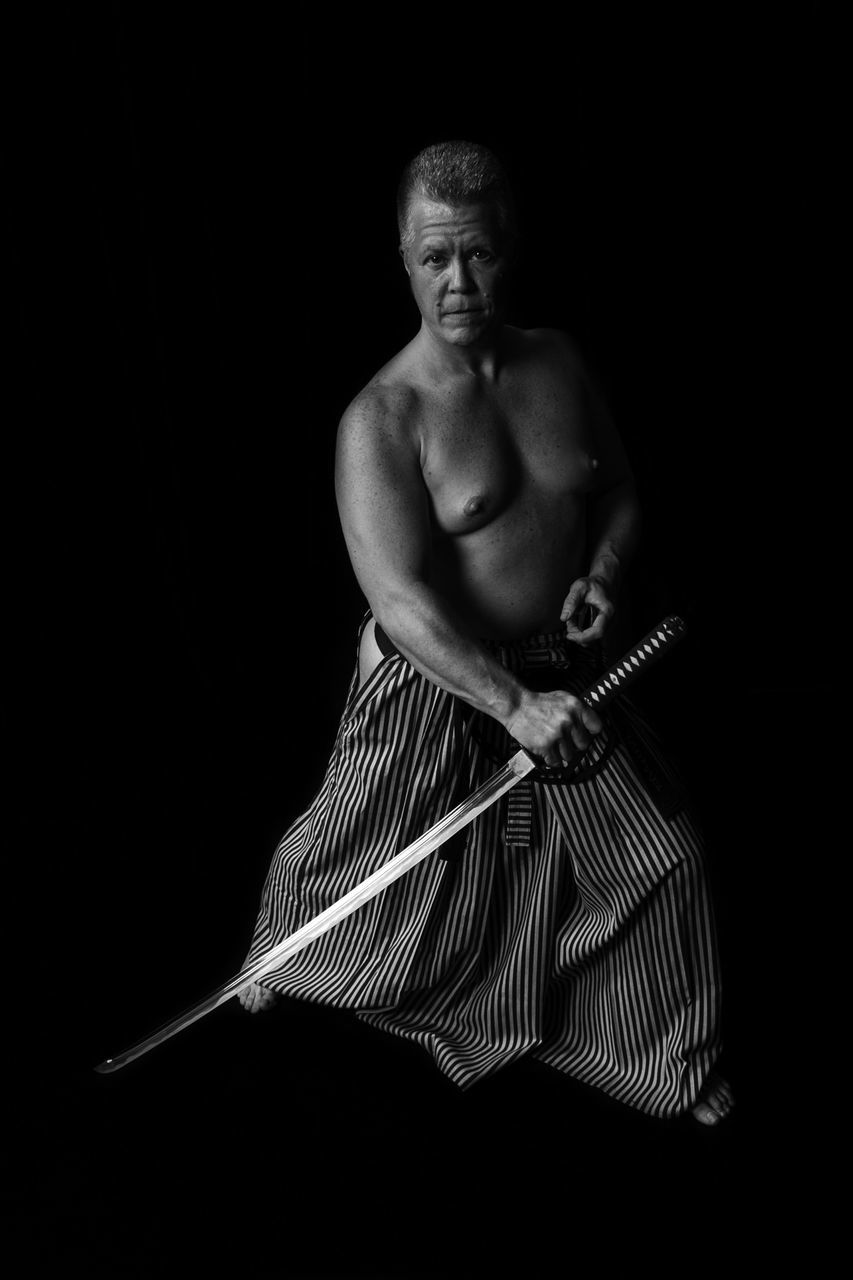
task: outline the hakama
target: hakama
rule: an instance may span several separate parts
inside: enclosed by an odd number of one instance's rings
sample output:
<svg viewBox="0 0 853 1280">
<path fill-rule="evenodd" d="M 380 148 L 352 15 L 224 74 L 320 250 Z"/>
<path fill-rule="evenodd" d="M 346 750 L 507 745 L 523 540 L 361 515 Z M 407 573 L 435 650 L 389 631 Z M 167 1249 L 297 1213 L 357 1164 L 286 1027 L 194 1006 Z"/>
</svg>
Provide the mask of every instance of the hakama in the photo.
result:
<svg viewBox="0 0 853 1280">
<path fill-rule="evenodd" d="M 652 1115 L 673 1118 L 694 1104 L 719 1051 L 719 976 L 714 924 L 700 836 L 654 733 L 623 698 L 572 780 L 556 784 L 527 779 L 472 823 L 450 848 L 432 855 L 317 941 L 264 977 L 262 985 L 282 994 L 351 1009 L 375 1026 L 423 1045 L 448 1078 L 464 1089 L 527 1053 Z M 502 764 L 514 747 L 499 725 L 422 677 L 401 655 L 391 652 L 360 688 L 356 669 L 323 784 L 310 807 L 285 834 L 272 859 L 248 960 L 255 959 L 332 904 L 426 830 Z M 491 649 L 503 664 L 533 683 L 543 671 L 556 673 L 559 685 L 579 694 L 596 678 L 595 656 L 555 633 Z"/>
</svg>

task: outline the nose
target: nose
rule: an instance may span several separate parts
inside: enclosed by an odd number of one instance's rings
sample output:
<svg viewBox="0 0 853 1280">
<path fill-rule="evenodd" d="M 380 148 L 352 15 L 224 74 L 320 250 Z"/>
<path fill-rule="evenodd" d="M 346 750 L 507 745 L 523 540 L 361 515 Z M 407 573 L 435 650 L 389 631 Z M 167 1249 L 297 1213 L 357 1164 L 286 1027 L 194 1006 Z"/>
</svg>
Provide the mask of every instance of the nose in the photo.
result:
<svg viewBox="0 0 853 1280">
<path fill-rule="evenodd" d="M 472 281 L 466 261 L 461 255 L 456 255 L 451 259 L 450 266 L 449 291 L 463 293 L 470 291 Z"/>
</svg>

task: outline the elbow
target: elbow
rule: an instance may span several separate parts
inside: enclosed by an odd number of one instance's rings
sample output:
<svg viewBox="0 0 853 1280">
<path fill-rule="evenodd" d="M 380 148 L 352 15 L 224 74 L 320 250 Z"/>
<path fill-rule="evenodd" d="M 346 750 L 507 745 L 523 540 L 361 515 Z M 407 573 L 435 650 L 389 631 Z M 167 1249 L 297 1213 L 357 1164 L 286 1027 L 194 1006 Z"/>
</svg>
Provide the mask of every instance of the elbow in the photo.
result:
<svg viewBox="0 0 853 1280">
<path fill-rule="evenodd" d="M 628 518 L 638 526 L 642 516 L 642 511 L 636 482 L 632 476 L 628 476 L 616 486 L 615 492 L 619 503 Z"/>
<path fill-rule="evenodd" d="M 636 482 L 632 476 L 628 475 L 597 491 L 593 501 L 594 508 L 601 511 L 605 516 L 610 513 L 616 513 L 633 518 L 639 519 L 641 512 L 639 496 Z"/>
<path fill-rule="evenodd" d="M 375 620 L 392 641 L 404 640 L 407 632 L 411 628 L 412 620 L 422 612 L 423 598 L 426 590 L 423 584 L 414 582 L 398 583 L 387 582 L 379 585 L 368 600 Z"/>
</svg>

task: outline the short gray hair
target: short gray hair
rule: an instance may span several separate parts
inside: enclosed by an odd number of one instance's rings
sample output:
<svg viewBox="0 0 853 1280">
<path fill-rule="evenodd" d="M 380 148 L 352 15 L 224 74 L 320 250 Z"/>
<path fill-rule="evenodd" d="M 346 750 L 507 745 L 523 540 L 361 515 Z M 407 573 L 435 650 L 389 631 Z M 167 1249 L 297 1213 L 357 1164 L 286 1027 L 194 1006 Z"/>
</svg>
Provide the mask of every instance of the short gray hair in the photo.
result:
<svg viewBox="0 0 853 1280">
<path fill-rule="evenodd" d="M 427 146 L 404 169 L 397 192 L 397 214 L 401 248 L 409 249 L 415 236 L 410 214 L 412 198 L 421 197 L 452 206 L 484 202 L 494 205 L 501 234 L 505 241 L 512 241 L 516 231 L 515 205 L 504 168 L 493 152 L 483 145 L 464 141 L 450 141 Z"/>
</svg>

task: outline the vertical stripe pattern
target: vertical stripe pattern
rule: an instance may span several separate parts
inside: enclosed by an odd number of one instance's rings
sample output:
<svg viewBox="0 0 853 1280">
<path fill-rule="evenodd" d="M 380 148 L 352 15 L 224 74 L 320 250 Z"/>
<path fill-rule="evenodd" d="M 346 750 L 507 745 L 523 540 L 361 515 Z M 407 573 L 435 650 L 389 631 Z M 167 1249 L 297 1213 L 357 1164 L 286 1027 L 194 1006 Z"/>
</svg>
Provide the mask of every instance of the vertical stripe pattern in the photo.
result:
<svg viewBox="0 0 853 1280">
<path fill-rule="evenodd" d="M 288 995 L 352 1009 L 371 1024 L 423 1045 L 443 1072 L 463 1089 L 527 1053 L 652 1115 L 675 1116 L 694 1103 L 718 1052 L 719 983 L 713 915 L 703 868 L 701 838 L 685 806 L 667 817 L 651 802 L 645 781 L 650 759 L 667 769 L 658 744 L 640 717 L 631 710 L 630 751 L 609 724 L 589 752 L 600 760 L 571 783 L 530 782 L 513 805 L 511 793 L 470 824 L 452 857 L 431 856 L 319 940 L 264 978 L 264 986 Z M 338 899 L 427 829 L 510 755 L 511 745 L 495 722 L 478 715 L 418 674 L 399 654 L 387 655 L 360 689 L 356 670 L 325 778 L 314 802 L 285 835 L 273 856 L 248 960 L 254 960 Z M 520 671 L 547 663 L 563 671 L 562 684 L 579 693 L 594 677 L 589 656 L 556 634 L 494 649 L 504 664 Z"/>
</svg>

